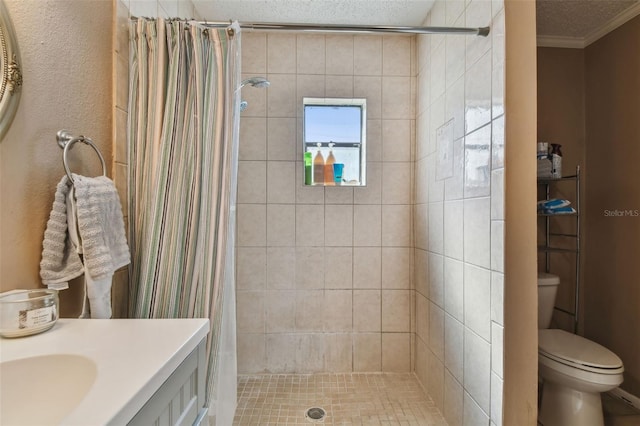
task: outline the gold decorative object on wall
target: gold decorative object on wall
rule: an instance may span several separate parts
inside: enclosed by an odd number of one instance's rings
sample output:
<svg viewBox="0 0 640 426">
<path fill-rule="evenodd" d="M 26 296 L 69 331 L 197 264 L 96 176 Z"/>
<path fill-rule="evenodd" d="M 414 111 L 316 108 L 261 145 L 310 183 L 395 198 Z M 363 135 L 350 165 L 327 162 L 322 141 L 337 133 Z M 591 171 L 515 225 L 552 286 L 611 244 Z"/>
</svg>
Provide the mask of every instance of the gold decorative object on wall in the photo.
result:
<svg viewBox="0 0 640 426">
<path fill-rule="evenodd" d="M 0 0 L 0 98 L 0 141 L 10 126 L 17 109 L 20 97 L 20 91 L 23 81 L 20 65 L 19 52 L 12 24 L 6 8 L 3 1 Z"/>
</svg>

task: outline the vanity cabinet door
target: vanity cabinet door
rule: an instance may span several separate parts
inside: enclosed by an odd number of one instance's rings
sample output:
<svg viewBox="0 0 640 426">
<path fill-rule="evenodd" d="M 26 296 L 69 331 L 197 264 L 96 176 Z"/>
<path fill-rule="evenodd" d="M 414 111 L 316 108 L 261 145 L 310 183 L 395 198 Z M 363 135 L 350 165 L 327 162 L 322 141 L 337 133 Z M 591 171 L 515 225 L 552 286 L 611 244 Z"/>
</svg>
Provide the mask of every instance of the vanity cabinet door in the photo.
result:
<svg viewBox="0 0 640 426">
<path fill-rule="evenodd" d="M 204 407 L 205 387 L 205 341 L 203 340 L 193 352 L 185 359 L 128 424 L 144 426 L 153 425 L 159 426 L 180 425 L 193 425 L 197 419 L 199 411 Z"/>
</svg>

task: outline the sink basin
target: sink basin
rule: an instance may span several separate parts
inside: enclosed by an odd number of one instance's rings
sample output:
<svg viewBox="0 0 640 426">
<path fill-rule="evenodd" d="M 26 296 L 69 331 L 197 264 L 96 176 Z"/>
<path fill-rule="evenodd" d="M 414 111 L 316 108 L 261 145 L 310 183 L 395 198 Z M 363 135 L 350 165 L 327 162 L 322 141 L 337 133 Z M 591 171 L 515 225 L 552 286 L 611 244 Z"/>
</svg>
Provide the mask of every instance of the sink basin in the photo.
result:
<svg viewBox="0 0 640 426">
<path fill-rule="evenodd" d="M 64 418 L 76 408 L 90 389 L 97 376 L 97 367 L 94 362 L 83 356 L 67 354 L 53 354 L 19 359 L 0 363 L 0 425 L 41 425 L 60 424 Z"/>
</svg>

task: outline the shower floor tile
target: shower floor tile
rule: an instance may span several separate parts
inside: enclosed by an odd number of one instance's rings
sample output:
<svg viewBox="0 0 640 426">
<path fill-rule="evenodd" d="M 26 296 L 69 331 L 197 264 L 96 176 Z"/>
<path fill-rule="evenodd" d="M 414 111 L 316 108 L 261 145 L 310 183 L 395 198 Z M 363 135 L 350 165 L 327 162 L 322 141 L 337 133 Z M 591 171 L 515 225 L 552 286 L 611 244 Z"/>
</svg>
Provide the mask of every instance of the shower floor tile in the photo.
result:
<svg viewBox="0 0 640 426">
<path fill-rule="evenodd" d="M 238 405 L 233 425 L 237 426 L 256 425 L 308 425 L 313 424 L 338 425 L 383 425 L 387 426 L 396 425 L 443 425 L 447 424 L 432 400 L 424 391 L 412 373 L 360 373 L 326 374 L 281 374 L 240 376 L 238 386 Z M 326 411 L 325 419 L 318 421 L 305 418 L 306 410 L 312 407 L 320 407 Z"/>
</svg>

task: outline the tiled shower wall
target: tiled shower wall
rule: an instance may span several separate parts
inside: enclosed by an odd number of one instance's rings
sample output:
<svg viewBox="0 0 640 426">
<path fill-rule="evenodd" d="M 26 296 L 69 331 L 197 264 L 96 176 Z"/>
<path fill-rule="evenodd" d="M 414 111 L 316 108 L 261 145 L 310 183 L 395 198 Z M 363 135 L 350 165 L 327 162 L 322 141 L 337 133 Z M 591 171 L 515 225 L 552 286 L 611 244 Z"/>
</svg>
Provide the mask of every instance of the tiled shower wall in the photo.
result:
<svg viewBox="0 0 640 426">
<path fill-rule="evenodd" d="M 255 75 L 267 76 L 272 85 L 267 89 L 243 88 L 242 97 L 250 103 L 241 120 L 238 202 L 237 273 L 238 360 L 240 373 L 287 372 L 412 371 L 412 174 L 415 91 L 414 37 L 404 36 L 311 35 L 307 34 L 244 32 L 242 42 L 242 65 L 243 79 Z M 367 97 L 367 187 L 343 187 L 303 187 L 302 150 L 302 99 L 308 97 Z"/>
<path fill-rule="evenodd" d="M 425 24 L 435 26 L 448 25 L 473 27 L 491 25 L 490 37 L 419 36 L 417 43 L 418 71 L 415 210 L 416 372 L 450 425 L 502 423 L 503 331 L 503 258 L 504 200 L 503 182 L 504 152 L 504 117 L 503 96 L 504 74 L 504 22 L 503 1 L 473 1 L 469 2 L 436 2 Z"/>
<path fill-rule="evenodd" d="M 417 40 L 417 120 L 415 199 L 415 223 L 416 353 L 415 372 L 450 425 L 502 424 L 503 331 L 504 123 L 503 91 L 504 81 L 504 22 L 503 1 L 436 2 L 425 24 L 435 26 L 448 25 L 474 27 L 491 25 L 491 34 L 487 38 L 453 36 L 419 36 Z"/>
</svg>

